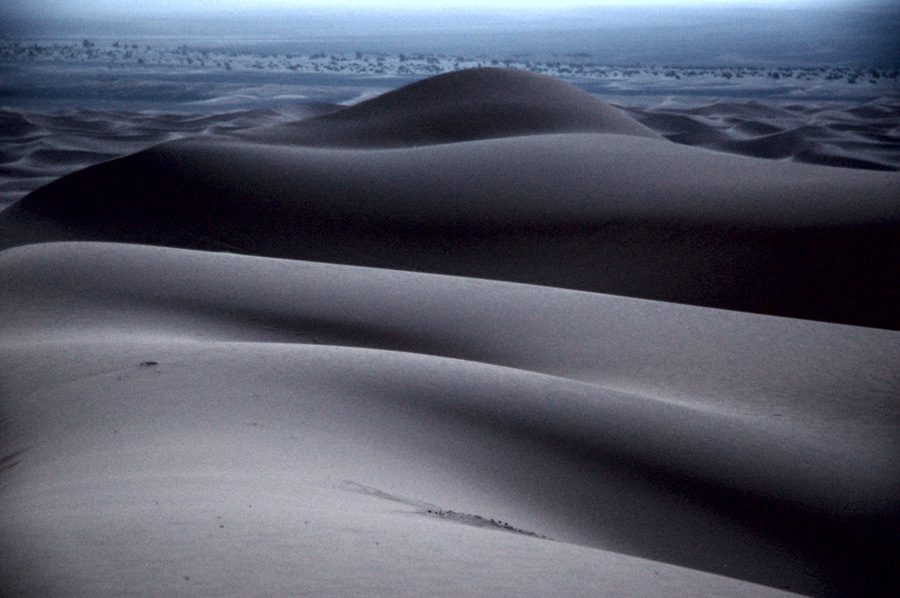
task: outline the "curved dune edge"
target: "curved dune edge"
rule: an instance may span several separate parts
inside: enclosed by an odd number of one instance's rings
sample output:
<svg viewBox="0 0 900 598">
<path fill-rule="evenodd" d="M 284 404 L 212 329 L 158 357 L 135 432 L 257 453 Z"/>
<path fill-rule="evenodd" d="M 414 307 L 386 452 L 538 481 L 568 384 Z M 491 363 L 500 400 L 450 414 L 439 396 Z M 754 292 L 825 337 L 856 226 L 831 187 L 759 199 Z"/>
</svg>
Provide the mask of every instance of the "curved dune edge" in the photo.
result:
<svg viewBox="0 0 900 598">
<path fill-rule="evenodd" d="M 617 109 L 575 86 L 545 75 L 505 68 L 480 68 L 459 71 L 431 77 L 349 107 L 315 118 L 253 130 L 237 135 L 245 139 L 269 143 L 281 143 L 300 146 L 389 148 L 460 142 L 482 139 L 554 133 L 594 132 L 611 133 L 661 139 L 659 135 Z"/>
<path fill-rule="evenodd" d="M 769 159 L 789 159 L 796 162 L 875 170 L 897 171 L 900 167 L 900 155 L 893 132 L 900 121 L 900 97 L 883 97 L 861 105 L 809 102 L 773 104 L 750 100 L 719 100 L 705 106 L 686 106 L 670 99 L 646 108 L 623 107 L 627 113 L 671 141 L 732 153 Z"/>
<path fill-rule="evenodd" d="M 102 240 L 143 243 L 487 278 L 848 324 L 900 329 L 900 317 L 894 299 L 900 292 L 900 207 L 895 198 L 900 179 L 897 173 L 867 172 L 743 158 L 641 137 L 585 133 L 540 135 L 376 151 L 295 147 L 217 140 L 181 140 L 81 171 L 38 190 L 0 214 L 0 248 L 47 240 Z"/>
<path fill-rule="evenodd" d="M 784 163 L 719 154 L 655 138 L 603 103 L 550 79 L 489 69 L 428 80 L 329 116 L 263 131 L 257 139 L 197 139 L 172 142 L 75 173 L 34 192 L 0 215 L 0 493 L 3 593 L 108 596 L 136 586 L 156 594 L 432 595 L 440 587 L 450 595 L 748 595 L 896 595 L 900 505 L 900 409 L 896 365 L 900 360 L 898 175 Z"/>
<path fill-rule="evenodd" d="M 637 122 L 576 87 L 544 76 L 505 69 L 477 69 L 434 77 L 334 113 L 261 131 L 255 142 L 221 138 L 175 141 L 74 173 L 37 190 L 0 213 L 0 248 L 51 240 L 100 240 L 151 244 L 495 279 L 845 324 L 900 329 L 895 298 L 900 295 L 900 205 L 895 201 L 900 175 L 761 160 L 677 145 L 648 132 Z"/>
<path fill-rule="evenodd" d="M 269 571 L 274 595 L 301 571 L 313 594 L 377 584 L 391 595 L 420 594 L 444 582 L 468 596 L 490 584 L 536 596 L 557 582 L 575 596 L 606 590 L 624 595 L 665 595 L 675 585 L 698 592 L 774 595 L 771 590 L 709 576 L 701 571 L 816 595 L 888 588 L 883 556 L 896 553 L 898 412 L 894 366 L 900 356 L 898 333 L 775 318 L 491 281 L 127 245 L 68 243 L 27 246 L 0 253 L 2 288 L 3 453 L 14 466 L 0 471 L 1 497 L 16 533 L 10 562 L 22 587 L 58 588 L 73 582 L 100 596 L 110 562 L 122 582 L 166 589 L 193 580 L 195 591 L 242 595 L 253 570 Z M 564 579 L 550 572 L 565 562 L 581 573 Z M 353 581 L 345 581 L 347 562 L 362 563 Z M 97 549 L 84 557 L 84 537 Z M 523 584 L 524 569 L 537 580 Z"/>
<path fill-rule="evenodd" d="M 686 106 L 671 99 L 646 107 L 622 105 L 617 108 L 668 139 L 683 144 L 770 159 L 787 159 L 797 162 L 890 171 L 900 170 L 900 144 L 892 143 L 890 132 L 900 121 L 900 98 L 882 98 L 862 104 L 825 104 L 805 102 L 776 106 L 756 100 L 718 101 L 702 106 Z M 239 131 L 306 119 L 342 108 L 336 105 L 307 102 L 268 108 L 221 111 L 210 105 L 191 115 L 82 109 L 60 114 L 11 109 L 0 110 L 0 127 L 8 132 L 0 147 L 0 208 L 8 206 L 44 184 L 100 161 L 140 151 L 156 143 L 190 135 L 212 135 L 235 136 Z M 33 144 L 37 136 L 42 140 L 40 145 Z"/>
</svg>

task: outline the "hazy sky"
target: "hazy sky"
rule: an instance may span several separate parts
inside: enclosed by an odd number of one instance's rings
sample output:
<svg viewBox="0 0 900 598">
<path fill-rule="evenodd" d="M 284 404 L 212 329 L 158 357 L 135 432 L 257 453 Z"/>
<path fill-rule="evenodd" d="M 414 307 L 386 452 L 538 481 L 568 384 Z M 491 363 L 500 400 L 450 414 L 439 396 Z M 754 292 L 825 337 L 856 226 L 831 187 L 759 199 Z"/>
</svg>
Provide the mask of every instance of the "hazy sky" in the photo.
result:
<svg viewBox="0 0 900 598">
<path fill-rule="evenodd" d="M 235 11 L 259 9 L 330 8 L 404 9 L 491 8 L 542 8 L 547 9 L 589 6 L 691 5 L 696 6 L 729 5 L 755 5 L 772 7 L 801 5 L 812 6 L 854 5 L 868 0 L 129 0 L 5 0 L 8 9 L 25 14 L 103 14 L 114 15 L 141 13 L 204 12 Z"/>
<path fill-rule="evenodd" d="M 472 18 L 471 12 L 498 11 L 493 16 L 507 18 L 515 14 L 526 18 L 535 8 L 543 11 L 584 7 L 626 7 L 637 8 L 667 6 L 689 7 L 715 10 L 719 7 L 736 7 L 850 9 L 865 6 L 897 7 L 896 0 L 0 0 L 0 37 L 15 37 L 36 31 L 60 33 L 66 26 L 70 35 L 85 23 L 127 24 L 131 27 L 161 18 L 171 23 L 177 20 L 195 23 L 219 21 L 241 17 L 249 11 L 263 11 L 285 23 L 292 17 L 306 17 L 302 12 L 312 10 L 330 19 L 353 18 L 355 27 L 363 27 L 369 18 L 368 11 L 376 11 L 379 23 L 383 26 L 386 19 L 393 19 L 392 11 L 408 11 L 412 9 L 437 22 L 444 18 L 444 10 L 463 9 L 454 16 L 476 22 L 478 18 Z"/>
</svg>

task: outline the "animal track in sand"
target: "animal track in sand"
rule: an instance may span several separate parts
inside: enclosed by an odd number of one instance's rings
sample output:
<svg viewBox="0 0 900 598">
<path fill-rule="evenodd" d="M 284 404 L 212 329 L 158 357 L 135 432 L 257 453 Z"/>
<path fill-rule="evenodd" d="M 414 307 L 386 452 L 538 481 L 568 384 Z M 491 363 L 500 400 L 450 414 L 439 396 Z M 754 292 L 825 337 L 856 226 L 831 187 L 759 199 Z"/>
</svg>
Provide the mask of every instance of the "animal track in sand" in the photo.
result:
<svg viewBox="0 0 900 598">
<path fill-rule="evenodd" d="M 426 502 L 394 495 L 375 488 L 363 485 L 352 481 L 347 480 L 338 485 L 339 489 L 363 494 L 412 506 L 416 509 L 416 513 L 448 520 L 465 525 L 488 528 L 515 533 L 541 539 L 550 540 L 547 536 L 530 531 L 515 527 L 506 522 L 480 516 L 441 508 Z"/>
<path fill-rule="evenodd" d="M 22 450 L 18 450 L 0 458 L 0 472 L 10 469 L 14 467 L 20 463 L 19 457 L 26 452 L 27 448 Z"/>
</svg>

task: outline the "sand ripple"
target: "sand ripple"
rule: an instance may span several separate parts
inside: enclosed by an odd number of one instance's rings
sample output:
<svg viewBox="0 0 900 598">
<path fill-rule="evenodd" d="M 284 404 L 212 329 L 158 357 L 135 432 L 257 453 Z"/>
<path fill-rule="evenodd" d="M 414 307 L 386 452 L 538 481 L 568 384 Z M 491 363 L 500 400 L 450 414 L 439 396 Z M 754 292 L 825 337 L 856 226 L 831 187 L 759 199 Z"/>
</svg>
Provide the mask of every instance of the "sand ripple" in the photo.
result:
<svg viewBox="0 0 900 598">
<path fill-rule="evenodd" d="M 76 109 L 52 113 L 43 113 L 9 109 L 0 110 L 0 207 L 19 199 L 31 191 L 55 179 L 93 164 L 136 152 L 164 141 L 195 135 L 226 133 L 293 120 L 332 109 L 326 105 L 301 105 L 272 109 L 244 110 L 215 113 L 183 113 L 137 112 Z"/>
<path fill-rule="evenodd" d="M 789 159 L 799 162 L 853 168 L 894 171 L 900 169 L 900 99 L 882 98 L 862 105 L 818 103 L 785 103 L 770 105 L 755 100 L 743 102 L 718 102 L 699 107 L 677 106 L 670 102 L 643 107 L 623 107 L 631 116 L 669 139 L 679 143 L 767 159 Z"/>
<path fill-rule="evenodd" d="M 808 102 L 783 102 L 771 105 L 758 100 L 720 101 L 701 106 L 682 104 L 673 100 L 645 106 L 620 106 L 630 115 L 651 130 L 675 142 L 748 156 L 861 169 L 900 170 L 900 99 L 884 98 L 863 104 Z M 0 110 L 0 207 L 61 176 L 112 157 L 126 155 L 164 141 L 192 135 L 246 132 L 257 139 L 278 140 L 270 127 L 336 109 L 326 104 L 299 104 L 270 109 L 186 113 L 135 112 L 75 109 L 60 113 L 39 113 L 10 109 Z M 331 140 L 312 140 L 315 135 L 308 125 L 289 132 L 295 141 L 302 131 L 315 144 L 382 143 L 389 137 L 399 135 L 394 142 L 430 139 L 434 141 L 448 140 L 455 130 L 439 124 L 475 116 L 450 115 L 451 107 L 460 105 L 446 89 L 435 90 L 431 97 L 445 96 L 438 105 L 431 101 L 427 108 L 414 108 L 404 101 L 403 114 L 381 111 L 377 121 L 353 110 L 335 118 L 348 129 L 337 131 L 331 126 Z M 559 130 L 561 97 L 544 106 L 524 99 L 503 98 L 507 105 L 521 111 L 533 111 L 524 121 L 544 123 L 538 133 L 555 120 Z M 603 126 L 601 119 L 586 110 L 576 128 Z M 492 120 L 481 104 L 480 123 L 473 121 L 482 131 Z M 388 96 L 378 102 L 384 104 L 394 100 Z M 414 96 L 416 88 L 402 92 Z M 399 118 L 406 121 L 402 127 L 396 125 Z M 571 124 L 571 113 L 564 119 Z"/>
</svg>

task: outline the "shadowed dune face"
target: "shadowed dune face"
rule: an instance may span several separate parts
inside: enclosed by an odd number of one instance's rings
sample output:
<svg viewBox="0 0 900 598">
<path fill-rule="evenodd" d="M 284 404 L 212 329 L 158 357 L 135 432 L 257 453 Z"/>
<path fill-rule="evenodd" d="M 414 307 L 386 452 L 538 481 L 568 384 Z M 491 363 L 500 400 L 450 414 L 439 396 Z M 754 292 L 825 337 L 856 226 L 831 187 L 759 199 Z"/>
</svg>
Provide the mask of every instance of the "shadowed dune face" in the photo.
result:
<svg viewBox="0 0 900 598">
<path fill-rule="evenodd" d="M 898 356 L 900 352 L 900 175 L 755 159 L 671 143 L 576 88 L 541 76 L 495 68 L 439 76 L 325 116 L 228 136 L 179 139 L 77 172 L 38 189 L 0 214 L 0 511 L 7 515 L 0 569 L 20 594 L 111 595 L 142 584 L 160 595 L 244 595 L 264 589 L 273 595 L 427 595 L 439 587 L 449 595 L 549 595 L 646 597 L 664 595 L 893 595 L 898 517 Z"/>
<path fill-rule="evenodd" d="M 900 138 L 897 133 L 900 122 L 900 101 L 894 97 L 885 97 L 865 104 L 851 107 L 830 103 L 814 103 L 786 104 L 776 107 L 753 101 L 741 103 L 719 101 L 703 107 L 678 106 L 666 102 L 650 108 L 624 108 L 629 114 L 674 142 L 744 155 L 772 159 L 790 159 L 798 162 L 851 168 L 896 171 L 900 168 Z"/>
<path fill-rule="evenodd" d="M 258 586 L 261 565 L 272 593 L 297 594 L 298 557 L 315 596 L 397 579 L 398 563 L 428 563 L 427 573 L 403 571 L 397 596 L 453 586 L 453 595 L 482 595 L 487 586 L 515 595 L 599 595 L 616 579 L 614 595 L 783 595 L 780 589 L 815 595 L 890 595 L 897 584 L 883 558 L 896 556 L 898 382 L 894 366 L 900 353 L 900 174 L 762 160 L 671 143 L 587 93 L 547 77 L 501 69 L 479 69 L 436 77 L 317 118 L 214 137 L 179 139 L 77 172 L 38 189 L 0 214 L 0 483 L 0 499 L 20 545 L 0 537 L 14 558 L 0 566 L 21 592 L 114 594 L 102 573 L 114 562 L 122 588 L 141 580 L 166 595 L 196 575 L 180 570 L 186 562 L 202 572 L 227 564 L 221 580 L 196 585 L 196 593 L 223 595 Z M 748 126 L 760 155 L 792 154 L 795 132 Z M 227 542 L 201 545 L 226 525 L 206 520 L 222 508 L 229 518 Z M 699 122 L 684 115 L 669 123 L 703 136 Z M 25 137 L 35 132 L 13 117 L 11 127 Z M 348 577 L 346 562 L 366 563 Z"/>
<path fill-rule="evenodd" d="M 0 255 L 3 278 L 0 361 L 7 369 L 0 405 L 14 423 L 4 437 L 5 451 L 19 461 L 9 500 L 12 521 L 42 523 L 59 512 L 76 516 L 53 533 L 71 546 L 85 507 L 54 509 L 64 487 L 108 505 L 82 534 L 107 551 L 116 533 L 154 521 L 136 546 L 126 541 L 112 562 L 125 562 L 168 539 L 174 552 L 195 545 L 196 507 L 182 496 L 222 494 L 209 502 L 245 529 L 184 558 L 186 562 L 277 560 L 280 553 L 257 553 L 260 539 L 292 548 L 285 570 L 297 572 L 296 550 L 326 566 L 307 573 L 314 583 L 335 573 L 308 535 L 325 527 L 340 537 L 349 525 L 390 545 L 410 545 L 395 536 L 427 515 L 395 504 L 350 505 L 321 479 L 346 480 L 484 517 L 511 517 L 519 528 L 555 539 L 545 547 L 549 559 L 563 544 L 597 547 L 595 567 L 603 568 L 610 551 L 682 566 L 683 589 L 698 590 L 702 571 L 818 596 L 886 589 L 898 515 L 896 363 L 900 350 L 896 332 L 779 319 L 541 287 L 406 272 L 107 243 L 66 243 L 15 248 Z M 447 529 L 432 529 L 417 542 L 437 577 L 461 577 Z M 365 546 L 352 553 L 353 562 L 375 559 L 404 579 L 408 573 L 383 550 Z M 596 569 L 566 595 L 606 595 L 605 574 Z M 489 563 L 517 563 L 518 581 L 533 574 L 515 543 Z M 759 588 L 734 588 L 720 578 L 712 595 L 766 596 Z M 653 581 L 611 595 L 667 596 Z M 494 572 L 505 593 L 545 595 L 529 586 L 517 593 L 503 572 Z M 122 476 L 136 496 L 108 489 L 106 477 Z M 166 551 L 151 561 L 169 571 L 175 558 Z M 50 570 L 68 563 L 43 547 Z M 470 537 L 462 546 L 481 551 L 485 538 Z M 253 507 L 234 512 L 232 491 Z M 315 519 L 316 529 L 290 521 L 294 518 Z"/>
<path fill-rule="evenodd" d="M 40 189 L 1 214 L 4 247 L 43 240 L 112 240 L 488 278 L 858 325 L 900 329 L 896 298 L 900 292 L 900 207 L 895 200 L 899 175 L 766 161 L 709 152 L 655 139 L 614 134 L 554 134 L 382 150 L 321 149 L 217 140 L 178 141 L 81 171 Z"/>
<path fill-rule="evenodd" d="M 583 132 L 614 133 L 659 138 L 656 133 L 588 93 L 571 85 L 547 76 L 512 69 L 482 68 L 454 72 L 429 78 L 336 112 L 313 119 L 248 132 L 242 136 L 255 141 L 311 146 L 384 148 L 467 141 L 481 139 L 548 133 Z"/>
<path fill-rule="evenodd" d="M 94 164 L 137 152 L 172 139 L 208 134 L 228 134 L 239 130 L 307 118 L 336 109 L 334 105 L 322 104 L 283 105 L 277 109 L 249 109 L 214 113 L 126 112 L 107 110 L 83 109 L 46 113 L 0 109 L 0 206 L 21 199 L 29 192 L 66 175 Z"/>
</svg>

